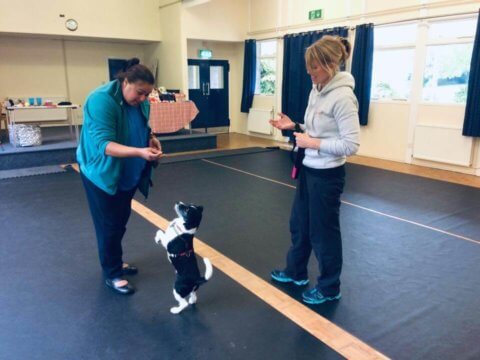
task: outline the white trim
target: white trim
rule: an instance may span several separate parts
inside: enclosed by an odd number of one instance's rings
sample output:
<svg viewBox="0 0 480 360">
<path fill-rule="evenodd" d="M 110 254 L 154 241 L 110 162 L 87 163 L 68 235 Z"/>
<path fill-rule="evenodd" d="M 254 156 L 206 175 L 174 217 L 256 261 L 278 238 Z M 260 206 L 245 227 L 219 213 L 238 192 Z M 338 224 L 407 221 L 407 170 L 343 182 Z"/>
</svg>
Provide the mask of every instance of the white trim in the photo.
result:
<svg viewBox="0 0 480 360">
<path fill-rule="evenodd" d="M 439 128 L 457 130 L 462 130 L 463 128 L 458 126 L 448 125 L 432 123 L 425 123 L 421 122 L 423 123 L 417 123 L 416 126 L 428 127 Z"/>
<path fill-rule="evenodd" d="M 415 49 L 417 46 L 417 44 L 413 43 L 399 43 L 401 44 L 383 45 L 376 46 L 374 47 L 374 51 L 397 50 L 398 49 Z"/>
<path fill-rule="evenodd" d="M 419 102 L 420 107 L 421 106 L 434 106 L 439 107 L 437 106 L 454 107 L 463 107 L 463 109 L 466 105 L 467 104 L 453 103 L 445 103 L 427 102 L 423 100 Z"/>
<path fill-rule="evenodd" d="M 411 105 L 411 100 L 409 99 L 404 99 L 406 100 L 400 99 L 390 99 L 386 100 L 378 99 L 372 99 L 371 98 L 370 103 L 383 104 L 392 104 L 399 105 L 397 104 L 406 105 Z"/>
<path fill-rule="evenodd" d="M 424 70 L 426 59 L 426 49 L 425 42 L 428 32 L 428 21 L 423 21 L 418 24 L 417 31 L 417 47 L 414 56 L 414 62 L 411 85 L 410 94 L 411 105 L 409 114 L 407 138 L 407 144 L 405 156 L 405 162 L 409 164 L 412 163 L 414 148 L 414 139 L 418 114 L 419 101 L 422 99 Z"/>
</svg>

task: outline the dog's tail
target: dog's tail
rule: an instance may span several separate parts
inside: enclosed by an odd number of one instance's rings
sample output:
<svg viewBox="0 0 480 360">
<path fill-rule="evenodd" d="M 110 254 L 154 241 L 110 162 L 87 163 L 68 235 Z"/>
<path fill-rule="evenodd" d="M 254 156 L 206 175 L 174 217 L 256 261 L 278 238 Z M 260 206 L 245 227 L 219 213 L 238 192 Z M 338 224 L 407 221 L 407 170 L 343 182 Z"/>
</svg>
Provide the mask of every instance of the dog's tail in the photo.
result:
<svg viewBox="0 0 480 360">
<path fill-rule="evenodd" d="M 203 258 L 204 263 L 206 268 L 204 278 L 206 279 L 204 280 L 209 280 L 211 277 L 213 272 L 213 268 L 211 262 L 208 258 Z"/>
</svg>

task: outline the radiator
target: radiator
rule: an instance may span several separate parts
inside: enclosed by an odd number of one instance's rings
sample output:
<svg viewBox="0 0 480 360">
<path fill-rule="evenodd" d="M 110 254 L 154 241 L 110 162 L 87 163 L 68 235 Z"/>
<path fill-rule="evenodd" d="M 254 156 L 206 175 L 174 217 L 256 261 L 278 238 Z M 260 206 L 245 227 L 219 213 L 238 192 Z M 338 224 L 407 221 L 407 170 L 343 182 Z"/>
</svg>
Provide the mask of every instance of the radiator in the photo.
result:
<svg viewBox="0 0 480 360">
<path fill-rule="evenodd" d="M 444 163 L 465 166 L 470 166 L 472 162 L 473 137 L 466 137 L 462 135 L 462 129 L 452 127 L 418 124 L 415 129 L 413 152 L 413 157 L 419 159 L 427 160 Z"/>
<path fill-rule="evenodd" d="M 248 122 L 247 129 L 249 132 L 253 132 L 258 133 L 270 135 L 272 134 L 272 126 L 268 123 L 272 116 L 270 110 L 258 109 L 251 108 L 248 115 Z"/>
</svg>

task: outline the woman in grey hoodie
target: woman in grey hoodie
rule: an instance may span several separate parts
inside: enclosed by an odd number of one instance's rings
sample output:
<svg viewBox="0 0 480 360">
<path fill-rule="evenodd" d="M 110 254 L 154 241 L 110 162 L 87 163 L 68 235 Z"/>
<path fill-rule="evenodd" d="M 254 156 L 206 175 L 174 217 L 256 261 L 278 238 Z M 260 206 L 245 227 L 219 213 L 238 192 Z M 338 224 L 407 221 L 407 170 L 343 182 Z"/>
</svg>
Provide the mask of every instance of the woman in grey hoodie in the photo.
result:
<svg viewBox="0 0 480 360">
<path fill-rule="evenodd" d="M 290 228 L 292 244 L 287 255 L 287 263 L 285 269 L 272 271 L 271 276 L 275 281 L 302 286 L 308 284 L 307 266 L 312 248 L 319 263 L 320 275 L 316 286 L 302 293 L 303 301 L 310 304 L 319 304 L 327 301 L 340 299 L 340 277 L 342 266 L 342 245 L 339 218 L 340 200 L 345 181 L 345 166 L 346 157 L 355 154 L 359 147 L 359 124 L 357 100 L 353 92 L 354 80 L 351 74 L 339 71 L 340 67 L 350 56 L 351 47 L 348 40 L 335 36 L 325 36 L 306 49 L 305 56 L 307 71 L 311 77 L 313 85 L 309 98 L 303 124 L 294 123 L 287 115 L 279 113 L 280 119 L 270 121 L 273 126 L 282 130 L 295 130 L 294 134 L 298 148 L 306 149 L 299 176 L 299 180 L 291 213 Z"/>
</svg>

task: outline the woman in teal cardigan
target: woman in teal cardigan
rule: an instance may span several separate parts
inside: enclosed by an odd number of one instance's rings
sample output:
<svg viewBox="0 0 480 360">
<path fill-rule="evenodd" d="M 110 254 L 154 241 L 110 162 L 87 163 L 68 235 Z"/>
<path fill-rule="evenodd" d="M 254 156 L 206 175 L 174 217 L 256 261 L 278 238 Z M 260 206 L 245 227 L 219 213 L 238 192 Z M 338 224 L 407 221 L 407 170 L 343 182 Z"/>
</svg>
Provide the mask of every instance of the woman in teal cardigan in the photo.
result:
<svg viewBox="0 0 480 360">
<path fill-rule="evenodd" d="M 139 270 L 134 266 L 123 262 L 121 243 L 131 211 L 131 202 L 137 188 L 147 198 L 149 189 L 152 163 L 157 161 L 162 155 L 160 144 L 157 138 L 152 135 L 148 124 L 149 110 L 148 95 L 153 90 L 154 77 L 148 68 L 140 64 L 138 59 L 132 59 L 127 62 L 123 72 L 117 75 L 117 79 L 94 90 L 87 98 L 84 108 L 84 121 L 77 153 L 77 160 L 79 164 L 82 178 L 95 228 L 100 262 L 104 273 L 106 285 L 121 294 L 132 294 L 135 290 L 123 276 L 136 274 Z"/>
</svg>

